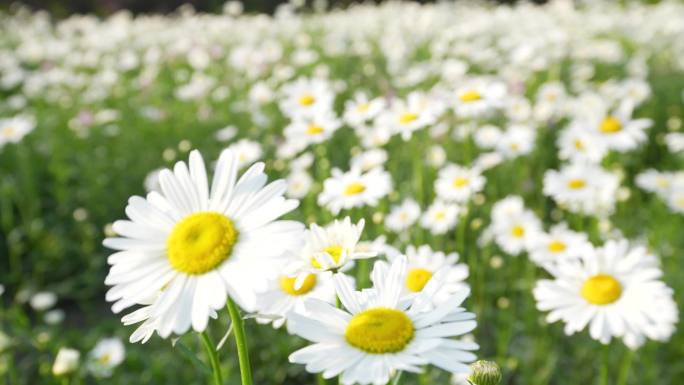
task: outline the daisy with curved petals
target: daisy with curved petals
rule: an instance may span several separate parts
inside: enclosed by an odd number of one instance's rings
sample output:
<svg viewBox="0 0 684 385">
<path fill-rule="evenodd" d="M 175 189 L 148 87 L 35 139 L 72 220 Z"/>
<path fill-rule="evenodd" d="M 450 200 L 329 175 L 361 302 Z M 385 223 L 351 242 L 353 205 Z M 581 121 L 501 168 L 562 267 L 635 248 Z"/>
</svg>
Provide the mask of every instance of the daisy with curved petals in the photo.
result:
<svg viewBox="0 0 684 385">
<path fill-rule="evenodd" d="M 455 201 L 461 203 L 467 202 L 473 194 L 482 191 L 485 183 L 485 178 L 480 174 L 479 170 L 469 168 L 454 164 L 450 164 L 439 171 L 438 177 L 435 182 L 435 191 L 440 198 L 446 201 Z"/>
<path fill-rule="evenodd" d="M 613 337 L 621 337 L 632 350 L 642 345 L 646 338 L 666 342 L 674 331 L 678 318 L 677 307 L 672 298 L 673 290 L 659 280 L 663 273 L 658 266 L 657 258 L 649 253 L 643 246 L 631 247 L 626 240 L 608 241 L 602 248 L 589 253 L 585 252 L 576 259 L 568 260 L 545 267 L 554 278 L 539 280 L 534 290 L 538 310 L 549 311 L 547 322 L 563 321 L 565 325 L 565 332 L 569 335 L 587 328 L 592 338 L 607 345 Z"/>
<path fill-rule="evenodd" d="M 381 168 L 377 167 L 363 174 L 359 168 L 353 168 L 348 172 L 344 173 L 338 169 L 332 169 L 332 176 L 324 181 L 324 186 L 323 190 L 318 197 L 318 203 L 329 209 L 333 214 L 337 214 L 343 209 L 349 209 L 366 205 L 372 206 L 376 206 L 380 200 L 388 194 L 392 188 L 392 181 L 389 173 Z"/>
<path fill-rule="evenodd" d="M 339 375 L 342 385 L 364 384 L 385 385 L 397 370 L 420 372 L 421 366 L 431 364 L 453 373 L 469 372 L 468 362 L 472 362 L 477 357 L 469 351 L 478 349 L 478 344 L 450 339 L 472 331 L 476 326 L 474 314 L 466 312 L 460 305 L 469 294 L 469 290 L 463 290 L 451 296 L 444 306 L 433 310 L 426 310 L 426 305 L 441 283 L 436 276 L 421 294 L 408 301 L 400 300 L 407 272 L 407 257 L 400 257 L 388 268 L 386 264 L 376 264 L 372 273 L 373 288 L 362 292 L 354 291 L 347 280 L 337 274 L 334 278 L 336 290 L 344 309 L 338 309 L 324 301 L 310 300 L 304 303 L 312 316 L 294 313 L 288 318 L 291 332 L 315 343 L 291 354 L 289 358 L 290 362 L 304 364 L 308 372 L 321 373 L 325 379 Z"/>
<path fill-rule="evenodd" d="M 204 162 L 198 150 L 191 152 L 189 163 L 177 162 L 173 170 L 161 170 L 159 177 L 161 193 L 152 192 L 145 198 L 135 196 L 130 198 L 126 210 L 129 220 L 116 221 L 112 228 L 121 237 L 107 238 L 104 242 L 105 246 L 118 251 L 107 258 L 111 268 L 104 283 L 113 287 L 107 292 L 106 299 L 114 303 L 112 309 L 116 313 L 137 304 L 146 304 L 142 311 L 130 316 L 125 320 L 146 321 L 146 330 L 156 330 L 164 339 L 172 333 L 182 334 L 191 327 L 197 331 L 204 331 L 210 316 L 225 305 L 228 296 L 247 311 L 254 309 L 257 291 L 265 290 L 268 267 L 273 265 L 270 261 L 281 256 L 283 248 L 294 248 L 301 240 L 302 226 L 299 222 L 276 219 L 296 208 L 299 201 L 284 199 L 285 182 L 280 180 L 267 184 L 263 163 L 255 163 L 238 179 L 238 160 L 233 151 L 225 150 L 219 158 L 211 187 L 209 187 Z"/>
</svg>

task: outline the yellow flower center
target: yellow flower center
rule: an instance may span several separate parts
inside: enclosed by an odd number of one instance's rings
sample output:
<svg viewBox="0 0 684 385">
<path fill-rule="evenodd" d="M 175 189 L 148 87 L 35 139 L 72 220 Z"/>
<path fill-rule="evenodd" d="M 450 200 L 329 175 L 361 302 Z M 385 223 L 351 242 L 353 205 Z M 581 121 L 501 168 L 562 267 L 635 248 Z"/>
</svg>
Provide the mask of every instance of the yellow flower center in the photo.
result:
<svg viewBox="0 0 684 385">
<path fill-rule="evenodd" d="M 303 106 L 310 106 L 314 104 L 315 103 L 315 99 L 312 95 L 308 94 L 301 96 L 298 101 L 299 101 L 299 104 Z"/>
<path fill-rule="evenodd" d="M 224 215 L 214 212 L 198 212 L 190 215 L 177 224 L 172 231 L 167 242 L 167 250 L 169 262 L 176 270 L 188 274 L 203 274 L 214 269 L 230 256 L 232 250 L 237 241 L 239 234 L 232 221 Z"/>
<path fill-rule="evenodd" d="M 324 251 L 331 256 L 335 264 L 339 264 L 343 249 L 341 246 L 330 246 L 326 248 L 325 247 Z M 311 261 L 312 266 L 317 269 L 321 269 L 322 267 L 318 261 L 314 258 L 312 258 Z"/>
<path fill-rule="evenodd" d="M 303 295 L 311 291 L 316 285 L 317 279 L 315 274 L 308 274 L 304 280 L 300 288 L 295 289 L 295 285 L 296 277 L 288 277 L 284 276 L 280 278 L 280 286 L 283 292 L 293 296 L 298 296 Z"/>
<path fill-rule="evenodd" d="M 453 186 L 457 188 L 461 188 L 467 185 L 469 181 L 468 178 L 462 177 L 458 177 L 453 180 Z"/>
<path fill-rule="evenodd" d="M 511 230 L 511 234 L 515 237 L 520 238 L 524 236 L 525 234 L 525 230 L 523 226 L 519 225 L 515 225 Z"/>
<path fill-rule="evenodd" d="M 368 111 L 370 106 L 369 105 L 368 103 L 362 103 L 357 106 L 357 111 L 361 113 L 364 113 Z"/>
<path fill-rule="evenodd" d="M 347 326 L 345 333 L 346 341 L 353 346 L 368 353 L 375 354 L 379 354 L 394 353 L 402 351 L 412 339 L 414 335 L 414 325 L 408 316 L 403 312 L 395 309 L 385 308 L 373 308 L 357 314 L 351 319 Z"/>
<path fill-rule="evenodd" d="M 108 364 L 111 359 L 111 358 L 110 354 L 106 353 L 108 354 L 104 354 L 99 357 L 98 357 L 97 361 L 101 364 Z"/>
<path fill-rule="evenodd" d="M 548 244 L 548 250 L 554 253 L 558 253 L 564 251 L 566 248 L 566 244 L 558 240 L 554 240 Z"/>
<path fill-rule="evenodd" d="M 443 211 L 439 211 L 435 213 L 435 219 L 438 220 L 444 220 L 446 217 L 446 213 Z"/>
<path fill-rule="evenodd" d="M 589 303 L 597 305 L 605 305 L 610 304 L 616 301 L 620 298 L 622 291 L 622 286 L 616 279 L 609 275 L 603 274 L 598 274 L 586 280 L 581 289 L 581 294 Z"/>
<path fill-rule="evenodd" d="M 14 136 L 15 130 L 12 126 L 8 126 L 2 129 L 2 136 L 6 138 L 10 138 Z"/>
<path fill-rule="evenodd" d="M 406 285 L 409 290 L 413 292 L 420 292 L 431 278 L 432 276 L 432 272 L 428 270 L 421 268 L 414 268 L 409 271 L 406 278 Z"/>
<path fill-rule="evenodd" d="M 576 149 L 581 151 L 584 150 L 585 147 L 583 142 L 579 139 L 576 139 L 574 142 L 575 147 Z"/>
<path fill-rule="evenodd" d="M 315 124 L 311 124 L 313 125 L 308 126 L 306 133 L 309 135 L 317 135 L 323 133 L 324 131 L 323 127 L 320 127 L 322 126 Z"/>
<path fill-rule="evenodd" d="M 477 101 L 482 99 L 482 96 L 478 91 L 470 89 L 472 90 L 468 90 L 460 95 L 459 98 L 462 102 L 467 102 L 465 103 Z"/>
<path fill-rule="evenodd" d="M 610 134 L 615 133 L 621 131 L 622 127 L 621 121 L 612 116 L 607 116 L 601 123 L 599 128 L 601 132 Z"/>
<path fill-rule="evenodd" d="M 405 124 L 411 123 L 412 122 L 418 119 L 418 114 L 408 112 L 400 115 L 399 119 L 400 123 Z"/>
<path fill-rule="evenodd" d="M 586 185 L 586 181 L 583 179 L 580 178 L 576 179 L 571 179 L 567 184 L 570 189 L 575 189 L 575 190 L 584 188 Z"/>
<path fill-rule="evenodd" d="M 365 191 L 366 189 L 365 185 L 361 183 L 357 182 L 353 182 L 355 183 L 350 183 L 345 189 L 343 193 L 346 196 L 351 196 L 359 194 Z"/>
</svg>

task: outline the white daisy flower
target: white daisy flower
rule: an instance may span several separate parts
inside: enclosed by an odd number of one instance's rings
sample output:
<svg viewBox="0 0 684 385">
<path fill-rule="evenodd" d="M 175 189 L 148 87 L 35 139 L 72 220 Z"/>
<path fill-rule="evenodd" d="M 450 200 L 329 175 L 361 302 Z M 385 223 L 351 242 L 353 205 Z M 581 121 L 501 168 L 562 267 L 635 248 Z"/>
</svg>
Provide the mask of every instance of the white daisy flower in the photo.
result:
<svg viewBox="0 0 684 385">
<path fill-rule="evenodd" d="M 344 119 L 346 123 L 353 127 L 357 127 L 365 125 L 374 119 L 386 107 L 386 102 L 384 98 L 375 98 L 370 101 L 366 94 L 360 92 L 355 94 L 354 99 L 346 101 L 345 104 Z"/>
<path fill-rule="evenodd" d="M 655 193 L 662 197 L 667 197 L 677 183 L 677 180 L 680 180 L 681 186 L 684 186 L 684 174 L 677 174 L 669 172 L 662 172 L 652 169 L 648 169 L 637 175 L 635 179 L 636 185 L 646 191 Z"/>
<path fill-rule="evenodd" d="M 18 143 L 35 128 L 35 122 L 33 118 L 22 116 L 17 116 L 9 119 L 0 119 L 0 148 L 9 143 Z"/>
<path fill-rule="evenodd" d="M 536 242 L 538 237 L 542 230 L 541 223 L 535 214 L 529 210 L 525 210 L 520 213 L 500 221 L 496 221 L 492 223 L 492 227 L 497 245 L 504 251 L 511 255 L 516 256 L 530 249 Z"/>
<path fill-rule="evenodd" d="M 454 201 L 460 203 L 465 203 L 476 193 L 482 191 L 485 183 L 485 177 L 481 175 L 479 170 L 474 168 L 469 168 L 462 166 L 453 164 L 449 164 L 439 171 L 437 179 L 435 181 L 435 190 L 438 197 L 443 200 L 448 201 Z"/>
<path fill-rule="evenodd" d="M 291 198 L 300 199 L 304 198 L 309 192 L 311 188 L 313 183 L 313 179 L 308 172 L 304 171 L 294 171 L 286 178 L 287 186 L 286 195 Z"/>
<path fill-rule="evenodd" d="M 614 111 L 596 115 L 583 123 L 589 128 L 593 129 L 609 149 L 621 152 L 625 152 L 633 149 L 647 140 L 646 129 L 650 127 L 653 122 L 649 119 L 632 119 L 633 106 L 631 103 L 623 102 Z"/>
<path fill-rule="evenodd" d="M 578 163 L 563 166 L 559 171 L 549 170 L 544 174 L 543 192 L 546 196 L 550 196 L 558 203 L 572 212 L 587 214 L 611 213 L 614 208 L 619 181 L 617 176 L 604 170 L 600 166 Z"/>
<path fill-rule="evenodd" d="M 119 251 L 107 258 L 111 268 L 105 280 L 105 284 L 113 286 L 107 293 L 106 300 L 115 302 L 112 308 L 115 313 L 137 304 L 146 304 L 142 311 L 126 319 L 147 320 L 145 328 L 155 330 L 165 339 L 172 333 L 182 334 L 191 327 L 198 332 L 206 328 L 209 316 L 225 305 L 228 295 L 247 311 L 254 308 L 257 291 L 263 290 L 270 260 L 281 256 L 283 249 L 294 249 L 301 240 L 302 226 L 299 222 L 276 220 L 297 207 L 298 201 L 284 199 L 285 181 L 276 181 L 266 185 L 263 163 L 254 164 L 238 179 L 238 161 L 234 152 L 225 149 L 218 160 L 213 182 L 209 188 L 203 159 L 198 151 L 191 152 L 189 163 L 177 162 L 173 171 L 164 169 L 159 176 L 162 194 L 152 192 L 145 198 L 133 196 L 125 210 L 130 220 L 115 221 L 112 229 L 122 237 L 104 239 L 105 246 Z"/>
<path fill-rule="evenodd" d="M 310 114 L 296 118 L 286 127 L 284 132 L 289 141 L 301 141 L 300 147 L 305 147 L 311 144 L 317 144 L 328 140 L 341 125 L 334 113 L 326 111 L 322 113 Z"/>
<path fill-rule="evenodd" d="M 568 160 L 574 163 L 581 162 L 587 162 L 597 164 L 603 159 L 608 152 L 605 142 L 599 139 L 596 134 L 577 124 L 572 124 L 562 131 L 558 137 L 557 144 L 559 151 L 558 155 L 560 159 Z"/>
<path fill-rule="evenodd" d="M 228 148 L 230 150 L 236 154 L 238 162 L 238 168 L 242 168 L 253 163 L 261 158 L 263 151 L 260 144 L 257 142 L 246 139 L 242 139 L 230 145 Z"/>
<path fill-rule="evenodd" d="M 453 98 L 453 108 L 456 114 L 461 117 L 469 117 L 480 116 L 487 113 L 495 108 L 501 107 L 503 98 L 507 92 L 504 84 L 499 82 L 482 78 L 480 79 L 472 79 L 460 87 L 455 92 L 455 98 Z"/>
<path fill-rule="evenodd" d="M 99 378 L 109 377 L 112 375 L 113 369 L 122 363 L 125 357 L 125 348 L 123 342 L 118 338 L 107 338 L 100 340 L 89 354 L 86 366 L 89 372 Z"/>
<path fill-rule="evenodd" d="M 79 351 L 71 348 L 63 347 L 58 350 L 52 369 L 52 373 L 56 376 L 60 376 L 68 374 L 75 371 L 79 365 L 80 355 Z"/>
<path fill-rule="evenodd" d="M 307 115 L 315 115 L 324 112 L 332 111 L 332 108 L 335 96 L 329 83 L 323 80 L 300 78 L 293 82 L 287 84 L 282 87 L 283 98 L 280 104 L 281 111 L 286 115 L 291 117 Z"/>
<path fill-rule="evenodd" d="M 396 134 L 400 134 L 403 140 L 409 140 L 414 132 L 432 124 L 435 122 L 435 112 L 426 96 L 420 93 L 415 92 L 408 95 L 406 101 L 399 99 L 394 100 L 391 105 L 389 110 L 381 114 L 377 119 L 377 123 L 388 127 Z"/>
<path fill-rule="evenodd" d="M 479 148 L 486 149 L 491 149 L 495 148 L 497 144 L 500 140 L 503 134 L 501 129 L 493 125 L 485 125 L 475 129 L 473 133 L 473 139 L 475 143 Z"/>
<path fill-rule="evenodd" d="M 552 227 L 548 233 L 544 232 L 540 232 L 531 246 L 529 254 L 532 261 L 540 265 L 544 265 L 547 263 L 554 263 L 560 260 L 578 257 L 587 247 L 591 247 L 586 234 L 573 231 L 568 228 L 566 224 L 559 224 Z"/>
<path fill-rule="evenodd" d="M 421 366 L 431 364 L 453 373 L 471 371 L 467 364 L 477 357 L 469 351 L 478 349 L 478 344 L 451 339 L 469 332 L 475 328 L 474 314 L 466 312 L 459 306 L 469 294 L 469 290 L 463 290 L 451 296 L 443 307 L 426 311 L 425 305 L 440 282 L 436 279 L 429 290 L 427 289 L 410 301 L 399 301 L 407 272 L 407 262 L 405 257 L 399 257 L 388 270 L 385 264 L 375 265 L 372 273 L 373 289 L 362 292 L 354 291 L 346 279 L 334 276 L 337 294 L 345 309 L 338 309 L 323 301 L 310 300 L 305 303 L 309 317 L 294 313 L 288 321 L 292 332 L 315 343 L 291 354 L 289 362 L 304 364 L 309 372 L 322 373 L 323 378 L 331 378 L 339 375 L 343 385 L 362 384 L 385 385 L 396 371 L 421 372 Z"/>
<path fill-rule="evenodd" d="M 448 254 L 441 251 L 434 250 L 428 245 L 422 245 L 418 247 L 409 244 L 406 250 L 406 255 L 408 263 L 408 268 L 403 293 L 402 295 L 413 295 L 422 291 L 433 276 L 439 272 L 443 274 L 441 285 L 433 296 L 433 303 L 438 306 L 446 301 L 455 293 L 465 290 L 469 290 L 469 286 L 465 281 L 469 274 L 469 270 L 467 265 L 462 263 L 456 263 L 459 259 L 459 255 L 456 251 Z M 397 255 L 392 256 L 388 256 L 388 260 L 393 261 L 400 257 Z"/>
<path fill-rule="evenodd" d="M 666 342 L 674 331 L 678 316 L 677 308 L 672 298 L 673 291 L 660 280 L 662 273 L 657 264 L 657 258 L 649 253 L 643 246 L 631 247 L 626 240 L 608 241 L 602 248 L 592 253 L 583 253 L 578 258 L 564 261 L 547 269 L 554 279 L 539 280 L 534 290 L 538 310 L 550 311 L 547 317 L 548 322 L 564 321 L 565 325 L 565 332 L 569 335 L 583 330 L 588 327 L 591 338 L 607 345 L 613 337 L 622 338 L 629 347 L 634 349 L 643 344 L 646 338 Z"/>
<path fill-rule="evenodd" d="M 448 231 L 456 227 L 459 219 L 458 217 L 461 211 L 461 207 L 454 203 L 449 203 L 439 200 L 435 200 L 427 209 L 421 218 L 421 226 L 429 230 L 434 235 L 444 234 Z"/>
<path fill-rule="evenodd" d="M 420 216 L 421 210 L 417 202 L 411 198 L 407 198 L 399 205 L 393 206 L 389 213 L 385 218 L 385 227 L 389 230 L 398 233 L 406 231 L 417 221 Z"/>
<path fill-rule="evenodd" d="M 366 205 L 373 207 L 377 205 L 380 199 L 386 196 L 392 189 L 392 181 L 389 173 L 380 168 L 376 168 L 366 173 L 362 173 L 360 169 L 354 168 L 344 174 L 338 169 L 332 169 L 332 176 L 324 181 L 323 190 L 318 197 L 318 203 L 327 208 L 334 214 L 338 214 L 343 209 L 349 209 Z"/>
<path fill-rule="evenodd" d="M 533 150 L 536 138 L 536 132 L 531 127 L 524 125 L 516 124 L 507 128 L 496 146 L 496 151 L 502 155 L 505 159 L 512 159 L 520 156 L 529 154 Z"/>
<path fill-rule="evenodd" d="M 356 155 L 351 159 L 350 164 L 351 168 L 359 169 L 364 172 L 368 171 L 372 169 L 384 166 L 385 162 L 387 161 L 388 157 L 387 151 L 383 149 L 375 148 L 376 149 L 371 149 Z"/>
<path fill-rule="evenodd" d="M 290 271 L 313 272 L 347 270 L 351 268 L 354 260 L 375 257 L 377 253 L 359 248 L 358 246 L 366 220 L 362 219 L 356 224 L 352 224 L 350 217 L 345 217 L 342 221 L 336 220 L 323 228 L 312 222 L 305 234 L 305 245 L 297 251 L 289 251 L 288 255 L 294 259 L 289 265 Z"/>
</svg>

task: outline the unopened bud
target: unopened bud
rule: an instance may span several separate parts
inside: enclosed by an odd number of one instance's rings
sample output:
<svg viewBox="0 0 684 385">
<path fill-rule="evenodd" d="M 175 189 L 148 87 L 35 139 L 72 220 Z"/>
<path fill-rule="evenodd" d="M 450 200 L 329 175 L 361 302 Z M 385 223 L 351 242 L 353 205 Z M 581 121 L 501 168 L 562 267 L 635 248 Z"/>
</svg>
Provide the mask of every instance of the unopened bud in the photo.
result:
<svg viewBox="0 0 684 385">
<path fill-rule="evenodd" d="M 468 378 L 469 382 L 474 385 L 498 385 L 502 378 L 501 370 L 495 362 L 480 360 L 471 364 L 472 374 Z"/>
</svg>

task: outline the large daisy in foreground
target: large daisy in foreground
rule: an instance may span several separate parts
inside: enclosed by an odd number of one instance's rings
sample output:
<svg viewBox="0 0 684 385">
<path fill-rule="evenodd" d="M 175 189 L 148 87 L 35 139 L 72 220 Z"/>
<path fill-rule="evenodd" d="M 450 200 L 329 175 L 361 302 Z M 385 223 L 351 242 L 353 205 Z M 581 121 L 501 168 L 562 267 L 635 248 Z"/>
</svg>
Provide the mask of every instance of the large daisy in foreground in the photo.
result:
<svg viewBox="0 0 684 385">
<path fill-rule="evenodd" d="M 678 316 L 677 307 L 672 298 L 673 291 L 659 279 L 663 274 L 657 265 L 657 259 L 643 247 L 630 247 L 626 240 L 610 241 L 594 252 L 585 252 L 578 259 L 560 261 L 557 265 L 549 265 L 545 267 L 554 276 L 553 280 L 540 280 L 534 290 L 538 310 L 550 311 L 547 317 L 548 323 L 562 320 L 565 324 L 565 332 L 569 335 L 587 328 L 592 338 L 606 345 L 614 337 L 623 338 L 626 345 L 633 349 L 643 344 L 646 338 L 661 341 L 667 341 L 674 331 Z"/>
<path fill-rule="evenodd" d="M 225 150 L 218 160 L 213 182 L 209 188 L 204 162 L 199 152 L 193 151 L 190 155 L 189 164 L 177 162 L 173 170 L 161 170 L 159 177 L 161 193 L 152 192 L 145 198 L 135 196 L 131 197 L 125 211 L 130 220 L 115 221 L 112 229 L 121 236 L 104 240 L 105 246 L 119 251 L 109 257 L 108 262 L 112 265 L 104 283 L 113 286 L 107 293 L 106 300 L 114 302 L 112 309 L 115 313 L 137 304 L 146 304 L 144 316 L 138 320 L 149 319 L 153 328 L 164 338 L 173 333 L 182 334 L 192 326 L 195 331 L 205 330 L 209 316 L 226 304 L 227 294 L 245 310 L 253 310 L 256 302 L 256 292 L 266 288 L 270 260 L 279 257 L 284 249 L 296 247 L 304 227 L 299 222 L 276 220 L 297 207 L 299 201 L 286 199 L 282 196 L 286 188 L 284 181 L 279 180 L 266 185 L 263 162 L 254 164 L 238 179 L 238 161 L 233 151 Z"/>
<path fill-rule="evenodd" d="M 345 310 L 341 310 L 323 301 L 312 299 L 304 303 L 309 316 L 293 313 L 288 319 L 290 331 L 315 343 L 291 354 L 289 358 L 291 362 L 305 364 L 308 372 L 321 373 L 325 379 L 340 375 L 342 384 L 386 384 L 394 373 L 399 370 L 420 372 L 423 365 L 431 364 L 451 372 L 470 372 L 467 363 L 477 358 L 470 351 L 479 348 L 475 343 L 449 339 L 472 331 L 476 325 L 474 314 L 466 312 L 460 305 L 469 294 L 469 290 L 463 290 L 455 294 L 438 309 L 430 310 L 431 297 L 441 285 L 441 277 L 436 275 L 421 293 L 411 298 L 401 298 L 407 272 L 407 257 L 398 257 L 389 268 L 384 264 L 376 264 L 372 274 L 373 288 L 362 292 L 354 291 L 347 279 L 340 275 L 334 277 L 337 294 Z"/>
</svg>

